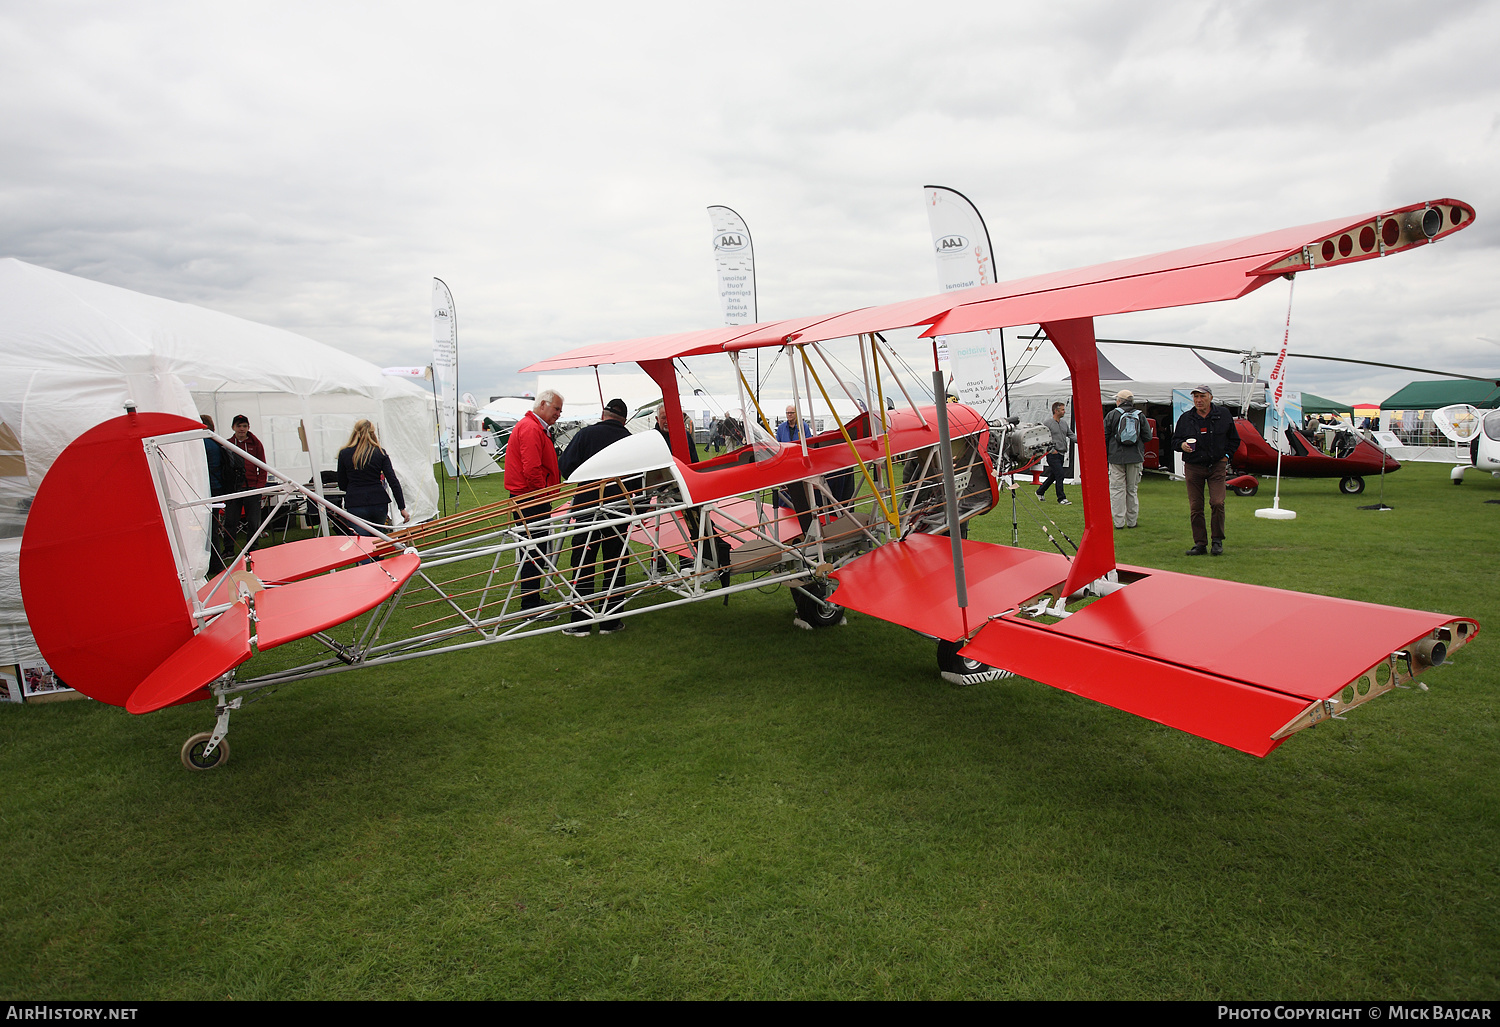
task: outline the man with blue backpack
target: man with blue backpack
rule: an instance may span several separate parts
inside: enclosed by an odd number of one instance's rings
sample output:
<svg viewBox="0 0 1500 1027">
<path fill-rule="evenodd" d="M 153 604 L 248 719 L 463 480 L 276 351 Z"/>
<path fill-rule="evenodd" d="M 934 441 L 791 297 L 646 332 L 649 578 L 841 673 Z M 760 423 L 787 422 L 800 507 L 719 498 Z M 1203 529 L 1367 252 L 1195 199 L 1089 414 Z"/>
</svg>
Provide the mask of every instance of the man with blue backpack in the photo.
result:
<svg viewBox="0 0 1500 1027">
<path fill-rule="evenodd" d="M 1115 529 L 1137 527 L 1139 506 L 1138 487 L 1143 471 L 1145 442 L 1153 437 L 1152 422 L 1134 406 L 1133 392 L 1122 389 L 1115 395 L 1116 407 L 1106 415 L 1104 425 L 1108 459 L 1112 516 Z"/>
</svg>

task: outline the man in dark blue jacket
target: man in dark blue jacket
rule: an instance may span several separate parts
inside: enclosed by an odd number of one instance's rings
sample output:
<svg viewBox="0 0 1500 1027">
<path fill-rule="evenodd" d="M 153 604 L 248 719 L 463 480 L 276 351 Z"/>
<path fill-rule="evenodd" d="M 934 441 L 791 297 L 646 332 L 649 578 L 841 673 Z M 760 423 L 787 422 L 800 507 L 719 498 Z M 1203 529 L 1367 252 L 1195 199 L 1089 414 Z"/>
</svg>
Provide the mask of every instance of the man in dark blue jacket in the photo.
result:
<svg viewBox="0 0 1500 1027">
<path fill-rule="evenodd" d="M 1229 461 L 1241 443 L 1232 414 L 1225 408 L 1214 404 L 1211 388 L 1205 384 L 1192 389 L 1193 406 L 1178 419 L 1173 436 L 1173 447 L 1183 454 L 1183 468 L 1187 489 L 1194 546 L 1185 552 L 1189 557 L 1209 554 L 1210 533 L 1204 524 L 1204 491 L 1207 486 L 1211 518 L 1211 555 L 1222 555 L 1225 517 L 1225 486 Z"/>
<path fill-rule="evenodd" d="M 623 579 L 625 537 L 620 527 L 607 527 L 574 536 L 571 560 L 579 593 L 585 596 L 594 594 L 594 566 L 602 552 L 605 604 L 609 603 L 608 596 Z M 559 461 L 559 469 L 564 480 L 596 454 L 631 435 L 626 425 L 627 408 L 622 399 L 616 398 L 604 406 L 601 421 L 577 431 Z M 600 504 L 625 495 L 617 482 L 612 480 L 590 488 L 580 488 L 574 493 L 573 506 L 576 521 L 608 519 L 611 514 L 599 508 Z M 586 637 L 590 632 L 588 612 L 575 608 L 571 616 L 572 625 L 562 632 L 577 637 Z M 623 620 L 613 619 L 600 623 L 600 634 L 609 634 L 623 629 Z"/>
</svg>

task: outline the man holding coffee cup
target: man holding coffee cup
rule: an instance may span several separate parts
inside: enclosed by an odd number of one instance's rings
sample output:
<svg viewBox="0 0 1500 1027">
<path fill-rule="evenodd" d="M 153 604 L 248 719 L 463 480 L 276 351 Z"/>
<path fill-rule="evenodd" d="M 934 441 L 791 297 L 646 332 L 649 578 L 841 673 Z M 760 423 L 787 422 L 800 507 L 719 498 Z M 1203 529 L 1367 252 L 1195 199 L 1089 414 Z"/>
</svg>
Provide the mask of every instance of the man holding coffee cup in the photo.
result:
<svg viewBox="0 0 1500 1027">
<path fill-rule="evenodd" d="M 1207 385 L 1199 385 L 1192 390 L 1193 407 L 1182 414 L 1175 427 L 1173 444 L 1183 455 L 1183 468 L 1187 489 L 1194 546 L 1185 552 L 1187 556 L 1222 555 L 1225 517 L 1225 485 L 1230 459 L 1241 444 L 1232 415 L 1226 408 L 1213 404 L 1212 389 Z M 1210 532 L 1205 524 L 1204 509 L 1205 484 L 1211 512 L 1211 551 Z"/>
</svg>

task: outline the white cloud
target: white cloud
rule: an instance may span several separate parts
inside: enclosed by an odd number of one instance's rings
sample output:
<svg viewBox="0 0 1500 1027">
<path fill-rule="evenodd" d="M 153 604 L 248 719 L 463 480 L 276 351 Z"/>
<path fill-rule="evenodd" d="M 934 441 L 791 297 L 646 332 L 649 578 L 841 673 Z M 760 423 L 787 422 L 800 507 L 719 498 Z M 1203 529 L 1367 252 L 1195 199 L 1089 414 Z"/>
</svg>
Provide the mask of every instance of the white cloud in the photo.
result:
<svg viewBox="0 0 1500 1027">
<path fill-rule="evenodd" d="M 534 357 L 591 341 L 711 326 L 717 321 L 705 206 L 725 202 L 746 217 L 756 238 L 762 316 L 792 316 L 902 299 L 935 290 L 919 187 L 930 181 L 963 189 L 988 216 L 1001 274 L 1017 277 L 1451 194 L 1476 204 L 1476 227 L 1431 251 L 1303 277 L 1298 286 L 1293 348 L 1489 372 L 1500 370 L 1500 321 L 1494 301 L 1498 72 L 1488 51 L 1500 25 L 1497 3 L 1264 3 L 1060 4 L 1020 12 L 964 3 L 928 13 L 895 4 L 572 5 L 566 15 L 488 5 L 14 5 L 0 11 L 1 253 L 296 330 L 385 364 L 425 362 L 428 278 L 443 276 L 458 301 L 463 389 L 486 395 Z M 1099 334 L 1266 347 L 1280 339 L 1285 293 L 1274 285 L 1239 303 L 1106 319 Z M 1308 366 L 1316 390 L 1361 399 L 1384 378 Z"/>
</svg>

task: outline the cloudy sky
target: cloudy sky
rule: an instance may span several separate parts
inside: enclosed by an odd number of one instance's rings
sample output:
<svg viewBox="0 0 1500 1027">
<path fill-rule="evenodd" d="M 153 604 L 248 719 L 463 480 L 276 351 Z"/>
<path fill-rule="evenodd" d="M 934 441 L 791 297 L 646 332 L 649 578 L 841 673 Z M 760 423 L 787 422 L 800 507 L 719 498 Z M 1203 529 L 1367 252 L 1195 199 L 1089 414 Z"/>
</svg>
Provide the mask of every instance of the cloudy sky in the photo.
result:
<svg viewBox="0 0 1500 1027">
<path fill-rule="evenodd" d="M 513 372 L 533 359 L 581 344 L 719 324 L 706 206 L 726 203 L 747 218 L 756 240 L 761 318 L 790 317 L 905 299 L 938 291 L 920 186 L 944 183 L 968 194 L 987 216 L 1001 280 L 1448 196 L 1473 203 L 1479 221 L 1450 241 L 1415 253 L 1300 277 L 1293 312 L 1292 349 L 1487 374 L 1500 372 L 1500 2 L 1486 2 L 952 3 L 573 4 L 0 2 L 0 254 L 287 328 L 385 365 L 428 362 L 431 276 L 450 284 L 459 310 L 461 387 L 483 398 L 528 384 Z M 1240 302 L 1100 319 L 1099 335 L 1266 348 L 1279 345 L 1288 296 L 1279 282 Z M 1303 361 L 1292 366 L 1305 389 L 1349 400 L 1379 399 L 1414 376 Z"/>
</svg>

